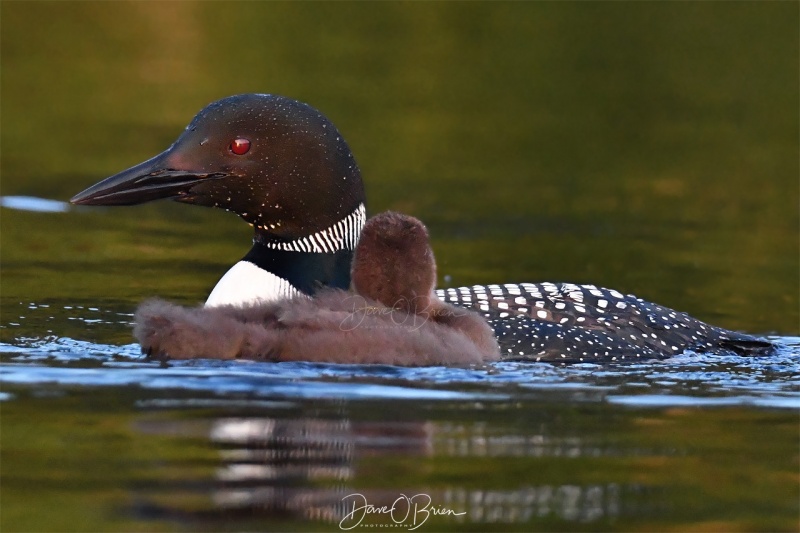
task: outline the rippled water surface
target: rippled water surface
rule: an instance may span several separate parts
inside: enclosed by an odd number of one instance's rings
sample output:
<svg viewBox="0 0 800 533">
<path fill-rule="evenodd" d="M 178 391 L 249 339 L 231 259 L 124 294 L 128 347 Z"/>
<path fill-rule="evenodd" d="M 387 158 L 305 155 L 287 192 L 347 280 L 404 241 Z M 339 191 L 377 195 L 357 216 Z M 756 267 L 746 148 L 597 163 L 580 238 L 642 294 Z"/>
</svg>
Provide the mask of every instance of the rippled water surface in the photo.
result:
<svg viewBox="0 0 800 533">
<path fill-rule="evenodd" d="M 51 303 L 4 303 L 6 342 L 0 344 L 3 430 L 4 520 L 23 529 L 86 530 L 171 530 L 358 529 L 390 524 L 423 530 L 504 529 L 660 529 L 679 523 L 704 531 L 712 521 L 723 529 L 792 529 L 796 515 L 798 413 L 800 409 L 800 337 L 771 336 L 780 347 L 770 356 L 753 357 L 685 354 L 663 361 L 558 366 L 544 363 L 497 363 L 478 368 L 432 368 L 197 360 L 162 364 L 144 360 L 137 344 L 80 340 L 57 334 L 72 328 L 90 338 L 128 338 L 132 315 L 111 307 Z M 392 514 L 366 513 L 368 507 L 393 509 Z M 41 514 L 44 500 L 61 510 Z M 67 528 L 56 522 L 66 515 L 72 520 Z"/>
<path fill-rule="evenodd" d="M 790 2 L 756 3 L 203 3 L 0 2 L 2 91 L 0 223 L 0 531 L 225 531 L 411 529 L 420 531 L 593 530 L 796 531 L 800 526 L 800 323 L 800 165 L 798 5 Z M 273 92 L 305 100 L 325 112 L 347 138 L 363 171 L 371 213 L 391 208 L 416 215 L 428 224 L 439 264 L 440 286 L 535 281 L 594 283 L 643 297 L 725 327 L 768 336 L 778 348 L 766 357 L 684 354 L 662 361 L 561 366 L 535 363 L 498 363 L 476 368 L 434 368 L 218 361 L 149 362 L 132 342 L 131 319 L 138 303 L 152 295 L 194 306 L 249 246 L 251 228 L 228 213 L 165 202 L 129 208 L 74 208 L 65 201 L 84 187 L 166 149 L 197 111 L 212 100 L 242 92 Z"/>
</svg>

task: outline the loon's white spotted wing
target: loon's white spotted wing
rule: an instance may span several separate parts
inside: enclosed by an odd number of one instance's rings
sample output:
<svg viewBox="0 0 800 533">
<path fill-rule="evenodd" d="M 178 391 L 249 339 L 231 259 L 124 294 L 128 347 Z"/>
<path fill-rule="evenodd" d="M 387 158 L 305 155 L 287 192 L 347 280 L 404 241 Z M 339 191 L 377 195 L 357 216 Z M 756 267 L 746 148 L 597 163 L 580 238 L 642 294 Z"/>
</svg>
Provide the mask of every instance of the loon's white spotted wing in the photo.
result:
<svg viewBox="0 0 800 533">
<path fill-rule="evenodd" d="M 642 358 L 662 358 L 677 354 L 687 349 L 704 350 L 722 347 L 727 343 L 753 343 L 757 349 L 760 341 L 752 337 L 708 325 L 686 314 L 620 292 L 591 285 L 579 285 L 568 283 L 521 283 L 440 289 L 436 291 L 438 297 L 447 303 L 481 312 L 495 330 L 504 359 L 564 361 L 623 360 Z M 736 344 L 727 347 L 736 350 Z"/>
</svg>

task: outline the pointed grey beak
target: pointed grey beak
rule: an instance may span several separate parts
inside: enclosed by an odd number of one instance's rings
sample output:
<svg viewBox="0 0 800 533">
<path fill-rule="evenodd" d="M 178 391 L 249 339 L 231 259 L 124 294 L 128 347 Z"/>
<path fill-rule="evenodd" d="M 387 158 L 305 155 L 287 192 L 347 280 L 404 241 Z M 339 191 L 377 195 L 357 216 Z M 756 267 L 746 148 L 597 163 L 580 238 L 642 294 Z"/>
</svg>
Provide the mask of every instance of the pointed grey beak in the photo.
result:
<svg viewBox="0 0 800 533">
<path fill-rule="evenodd" d="M 69 202 L 78 205 L 135 205 L 159 199 L 176 198 L 189 194 L 192 187 L 202 180 L 226 177 L 226 173 L 215 172 L 209 173 L 202 173 L 177 169 L 169 163 L 173 152 L 169 149 L 153 158 L 101 181 L 74 196 Z"/>
</svg>

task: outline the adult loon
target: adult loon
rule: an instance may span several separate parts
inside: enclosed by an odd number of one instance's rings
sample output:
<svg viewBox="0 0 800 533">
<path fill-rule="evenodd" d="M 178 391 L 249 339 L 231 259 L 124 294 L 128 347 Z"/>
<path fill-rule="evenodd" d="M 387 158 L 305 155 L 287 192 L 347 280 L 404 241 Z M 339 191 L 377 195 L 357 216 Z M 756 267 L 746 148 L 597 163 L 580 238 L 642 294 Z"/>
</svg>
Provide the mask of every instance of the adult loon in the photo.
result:
<svg viewBox="0 0 800 533">
<path fill-rule="evenodd" d="M 313 107 L 285 97 L 266 94 L 243 94 L 216 101 L 200 111 L 175 142 L 163 153 L 104 180 L 76 195 L 70 202 L 83 205 L 134 205 L 161 198 L 233 211 L 255 228 L 252 249 L 220 279 L 205 304 L 214 306 L 313 294 L 322 287 L 347 288 L 350 282 L 350 266 L 358 237 L 366 218 L 364 189 L 358 166 L 347 143 L 333 124 Z M 566 362 L 668 357 L 685 351 L 731 351 L 747 355 L 767 351 L 773 346 L 763 339 L 711 326 L 680 312 L 597 286 L 565 283 L 525 283 L 454 288 L 436 291 L 439 298 L 449 303 L 481 311 L 496 332 L 504 359 L 541 360 Z"/>
<path fill-rule="evenodd" d="M 499 350 L 493 331 L 478 313 L 444 303 L 435 296 L 436 267 L 426 228 L 415 218 L 387 211 L 369 219 L 361 234 L 352 266 L 353 292 L 328 288 L 320 290 L 311 298 L 302 295 L 255 304 L 212 306 L 189 309 L 158 300 L 145 301 L 136 312 L 134 332 L 144 352 L 151 356 L 184 359 L 192 358 L 245 359 L 276 361 L 308 361 L 367 364 L 387 364 L 407 366 L 470 364 L 499 359 Z"/>
</svg>

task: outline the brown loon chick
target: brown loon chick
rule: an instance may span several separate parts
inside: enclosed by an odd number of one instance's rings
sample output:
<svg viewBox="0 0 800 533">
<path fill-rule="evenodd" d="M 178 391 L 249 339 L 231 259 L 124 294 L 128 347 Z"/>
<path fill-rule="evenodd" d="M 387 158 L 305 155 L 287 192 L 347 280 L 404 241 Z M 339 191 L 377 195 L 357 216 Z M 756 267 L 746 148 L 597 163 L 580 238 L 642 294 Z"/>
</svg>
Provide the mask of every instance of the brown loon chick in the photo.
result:
<svg viewBox="0 0 800 533">
<path fill-rule="evenodd" d="M 322 289 L 314 297 L 298 296 L 276 301 L 238 306 L 185 308 L 159 300 L 146 301 L 136 312 L 134 333 L 144 352 L 152 356 L 179 359 L 201 358 L 370 364 L 387 364 L 409 366 L 442 365 L 463 365 L 499 359 L 499 349 L 491 328 L 477 313 L 443 303 L 435 296 L 436 266 L 426 227 L 415 218 L 387 211 L 367 221 L 356 249 L 352 268 L 353 292 L 336 289 Z"/>
</svg>

